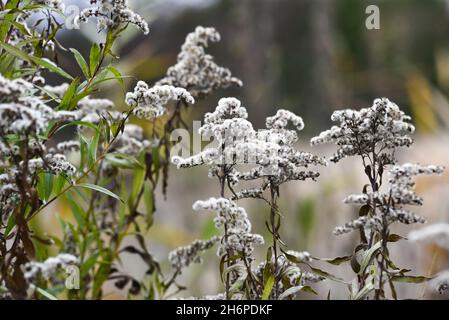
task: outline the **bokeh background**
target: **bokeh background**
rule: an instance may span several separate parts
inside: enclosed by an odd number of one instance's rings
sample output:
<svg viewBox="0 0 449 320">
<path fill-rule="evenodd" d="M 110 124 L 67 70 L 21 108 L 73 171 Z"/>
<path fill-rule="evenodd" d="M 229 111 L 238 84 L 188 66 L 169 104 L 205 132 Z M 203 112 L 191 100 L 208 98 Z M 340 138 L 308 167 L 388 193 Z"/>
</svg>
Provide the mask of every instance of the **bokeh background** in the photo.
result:
<svg viewBox="0 0 449 320">
<path fill-rule="evenodd" d="M 222 40 L 208 49 L 219 64 L 230 68 L 244 83 L 244 88 L 222 90 L 195 105 L 184 117 L 190 120 L 201 120 L 205 113 L 214 109 L 220 96 L 235 96 L 243 102 L 255 127 L 263 127 L 265 118 L 280 108 L 290 109 L 303 117 L 306 124 L 300 143 L 301 148 L 310 151 L 308 139 L 331 126 L 330 116 L 333 110 L 350 107 L 357 108 L 370 106 L 375 97 L 387 97 L 412 116 L 417 129 L 415 146 L 398 154 L 400 162 L 432 163 L 449 166 L 449 0 L 387 0 L 381 1 L 341 0 L 129 0 L 133 8 L 150 22 L 150 33 L 147 37 L 130 27 L 114 50 L 122 57 L 116 67 L 125 75 L 133 75 L 125 82 L 130 90 L 138 78 L 152 83 L 162 77 L 169 66 L 175 63 L 177 53 L 186 35 L 198 25 L 213 26 L 222 34 Z M 359 192 L 365 183 L 361 164 L 355 159 L 348 159 L 324 169 L 318 181 L 292 183 L 281 190 L 281 207 L 285 217 L 281 232 L 290 249 L 307 250 L 317 257 L 334 257 L 350 254 L 357 239 L 355 233 L 338 237 L 332 235 L 333 227 L 357 216 L 357 208 L 343 204 L 342 200 L 347 194 Z M 147 235 L 148 246 L 165 269 L 169 270 L 166 260 L 167 252 L 198 238 L 205 238 L 213 234 L 212 214 L 198 214 L 191 209 L 192 202 L 219 194 L 217 182 L 209 179 L 205 167 L 179 171 L 171 167 L 167 199 L 158 193 L 155 224 Z M 412 269 L 415 274 L 431 275 L 449 266 L 449 253 L 435 246 L 400 242 L 392 245 L 392 254 L 398 266 Z M 425 205 L 416 211 L 428 218 L 429 222 L 449 222 L 449 173 L 441 177 L 418 179 L 417 189 L 424 196 Z M 177 297 L 197 296 L 216 293 L 216 288 L 220 288 L 217 259 L 212 251 L 203 265 L 190 268 L 179 281 L 189 288 Z M 64 31 L 60 43 L 76 47 L 87 56 L 91 41 L 99 38 L 94 25 L 87 24 L 79 31 Z M 269 236 L 263 225 L 269 209 L 255 200 L 242 202 L 250 215 L 256 232 Z M 426 285 L 399 286 L 398 294 L 402 298 L 446 298 L 432 292 Z M 319 297 L 325 298 L 329 290 L 333 299 L 346 299 L 349 291 L 343 286 L 326 281 L 318 286 Z M 365 8 L 374 3 L 380 8 L 380 30 L 367 30 Z M 70 211 L 60 202 L 44 214 L 41 224 L 56 227 L 54 212 L 70 218 Z M 111 99 L 123 106 L 123 92 L 112 84 L 97 94 Z M 131 256 L 125 256 L 123 268 L 139 277 L 143 275 L 144 267 Z M 348 264 L 339 266 L 324 266 L 335 274 L 349 280 L 353 277 Z M 71 60 L 63 55 L 62 62 L 73 73 L 80 72 Z M 317 154 L 330 155 L 335 148 L 329 146 L 312 149 Z M 406 228 L 395 226 L 395 232 L 405 234 L 418 225 Z M 121 294 L 111 286 L 109 298 L 121 298 Z M 84 7 L 88 1 L 65 1 Z M 304 294 L 304 299 L 315 299 L 309 294 Z"/>
</svg>

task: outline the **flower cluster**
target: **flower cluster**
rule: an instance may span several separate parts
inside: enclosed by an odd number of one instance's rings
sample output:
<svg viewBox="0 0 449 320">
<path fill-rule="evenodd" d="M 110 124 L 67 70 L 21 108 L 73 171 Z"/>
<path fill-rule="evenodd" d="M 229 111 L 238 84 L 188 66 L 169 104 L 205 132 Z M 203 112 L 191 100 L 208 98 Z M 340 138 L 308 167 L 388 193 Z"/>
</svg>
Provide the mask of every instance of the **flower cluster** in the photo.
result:
<svg viewBox="0 0 449 320">
<path fill-rule="evenodd" d="M 371 108 L 363 108 L 358 111 L 350 109 L 335 111 L 331 117 L 332 121 L 339 123 L 330 129 L 311 139 L 311 145 L 317 145 L 332 142 L 336 144 L 339 148 L 335 154 L 330 158 L 331 161 L 337 162 L 346 157 L 355 155 L 368 156 L 375 152 L 379 154 L 378 156 L 384 165 L 394 163 L 394 150 L 399 147 L 410 147 L 413 141 L 409 134 L 414 132 L 415 129 L 413 125 L 409 123 L 410 117 L 404 114 L 397 105 L 386 98 L 375 99 Z"/>
<path fill-rule="evenodd" d="M 63 0 L 34 0 L 30 2 L 37 4 L 44 5 L 57 10 L 63 11 L 65 7 L 65 4 L 61 1 Z"/>
<path fill-rule="evenodd" d="M 70 254 L 63 253 L 53 257 L 49 258 L 43 262 L 38 262 L 32 261 L 27 263 L 23 266 L 25 279 L 32 284 L 37 278 L 37 277 L 42 276 L 44 279 L 52 281 L 55 277 L 60 269 L 65 268 L 72 265 L 76 265 L 80 262 L 78 258 Z"/>
<path fill-rule="evenodd" d="M 149 88 L 145 82 L 139 81 L 134 89 L 134 92 L 128 92 L 126 96 L 126 103 L 133 108 L 133 112 L 138 118 L 151 119 L 162 116 L 166 112 L 165 105 L 171 101 L 180 101 L 189 104 L 193 104 L 195 100 L 188 91 L 182 88 L 169 85 L 159 85 Z"/>
<path fill-rule="evenodd" d="M 135 24 L 146 36 L 149 32 L 148 23 L 139 15 L 130 9 L 127 0 L 90 0 L 91 7 L 89 7 L 81 11 L 80 15 L 77 17 L 77 21 L 87 22 L 89 18 L 94 17 L 97 19 L 97 29 L 100 31 L 109 28 L 113 30 L 118 29 L 125 24 Z"/>
<path fill-rule="evenodd" d="M 214 211 L 218 214 L 214 219 L 215 226 L 219 229 L 226 229 L 226 235 L 220 239 L 220 245 L 217 252 L 218 256 L 222 256 L 226 251 L 234 251 L 242 254 L 245 256 L 250 256 L 254 249 L 254 245 L 260 245 L 264 243 L 263 237 L 257 234 L 251 233 L 251 224 L 249 220 L 245 209 L 239 206 L 234 202 L 225 198 L 211 198 L 205 201 L 198 201 L 193 204 L 193 209 L 197 211 L 202 210 Z"/>
<path fill-rule="evenodd" d="M 199 132 L 202 136 L 214 136 L 214 146 L 210 146 L 201 152 L 191 157 L 185 159 L 178 156 L 172 157 L 172 162 L 179 168 L 186 168 L 205 164 L 211 166 L 211 175 L 216 175 L 217 170 L 217 166 L 226 165 L 234 165 L 238 163 L 245 163 L 244 153 L 239 150 L 243 144 L 247 143 L 249 139 L 255 136 L 255 132 L 250 122 L 246 119 L 248 116 L 246 109 L 242 106 L 239 100 L 234 98 L 221 98 L 215 111 L 210 113 L 206 113 L 204 120 L 204 124 L 200 127 Z"/>
<path fill-rule="evenodd" d="M 2 186 L 0 190 L 0 210 L 2 214 L 2 219 L 6 219 L 20 200 L 21 195 L 19 185 L 23 187 L 27 185 L 32 186 L 34 175 L 40 171 L 46 171 L 55 174 L 64 174 L 70 177 L 75 173 L 75 167 L 67 161 L 64 153 L 69 151 L 74 146 L 64 145 L 54 148 L 47 149 L 41 137 L 50 126 L 51 122 L 59 119 L 64 111 L 56 111 L 47 105 L 36 95 L 37 91 L 32 84 L 22 79 L 9 80 L 0 75 L 0 162 L 3 168 L 9 169 L 1 174 Z M 21 141 L 21 145 L 14 142 Z"/>
<path fill-rule="evenodd" d="M 396 221 L 406 224 L 419 223 L 426 223 L 425 219 L 403 208 L 404 205 L 422 205 L 423 201 L 416 193 L 414 189 L 415 185 L 413 178 L 418 175 L 423 174 L 442 174 L 444 167 L 432 165 L 424 166 L 416 164 L 406 163 L 406 164 L 394 166 L 389 172 L 389 187 L 384 191 L 367 191 L 362 194 L 349 195 L 343 202 L 347 203 L 362 204 L 370 206 L 373 208 L 368 216 L 363 216 L 336 228 L 333 233 L 337 235 L 350 232 L 360 228 L 375 229 L 380 230 L 384 222 L 390 224 Z"/>
<path fill-rule="evenodd" d="M 172 267 L 179 272 L 184 268 L 188 267 L 192 263 L 201 263 L 202 261 L 200 254 L 214 246 L 220 239 L 217 237 L 213 237 L 208 240 L 196 240 L 188 246 L 180 247 L 170 252 L 168 256 L 168 259 Z"/>
<path fill-rule="evenodd" d="M 219 33 L 213 28 L 206 28 L 198 25 L 195 31 L 187 35 L 186 39 L 177 58 L 177 63 L 168 69 L 166 76 L 156 84 L 161 85 L 165 84 L 185 88 L 195 97 L 199 97 L 210 93 L 214 90 L 227 87 L 233 84 L 241 86 L 242 82 L 238 79 L 233 77 L 229 69 L 218 66 L 214 61 L 212 56 L 204 52 L 209 42 L 217 42 L 221 39 Z"/>
<path fill-rule="evenodd" d="M 312 179 L 314 180 L 319 176 L 319 172 L 303 170 L 311 165 L 327 165 L 326 160 L 322 158 L 306 152 L 298 151 L 295 145 L 298 140 L 297 132 L 302 130 L 304 126 L 302 118 L 287 110 L 279 109 L 275 115 L 266 119 L 266 129 L 257 131 L 255 138 L 247 144 L 250 148 L 255 145 L 258 152 L 256 153 L 255 162 L 258 166 L 245 173 L 241 173 L 239 178 L 243 180 L 252 180 L 264 176 L 267 180 L 265 185 L 271 185 L 276 187 L 288 181 Z M 293 125 L 294 129 L 287 129 L 290 123 Z M 245 148 L 245 145 L 240 146 Z"/>
</svg>

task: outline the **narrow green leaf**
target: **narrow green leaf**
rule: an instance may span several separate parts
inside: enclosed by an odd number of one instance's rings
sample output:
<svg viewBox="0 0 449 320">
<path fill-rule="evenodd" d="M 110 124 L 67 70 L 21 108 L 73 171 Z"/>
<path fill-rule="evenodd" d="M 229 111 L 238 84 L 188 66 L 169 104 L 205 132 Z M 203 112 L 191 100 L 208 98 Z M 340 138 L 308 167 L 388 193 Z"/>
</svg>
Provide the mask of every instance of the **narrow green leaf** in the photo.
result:
<svg viewBox="0 0 449 320">
<path fill-rule="evenodd" d="M 380 241 L 375 244 L 368 250 L 363 253 L 363 257 L 361 262 L 360 265 L 360 269 L 359 274 L 361 274 L 363 273 L 370 262 L 372 258 L 376 251 L 380 249 L 381 245 L 381 241 Z"/>
<path fill-rule="evenodd" d="M 73 216 L 81 229 L 84 229 L 85 225 L 86 216 L 85 212 L 72 197 L 68 194 L 66 194 L 66 198 L 70 208 Z"/>
<path fill-rule="evenodd" d="M 99 45 L 96 43 L 94 43 L 91 48 L 90 53 L 90 74 L 94 74 L 98 67 L 101 55 L 101 51 Z"/>
<path fill-rule="evenodd" d="M 315 258 L 315 259 L 324 261 L 330 264 L 335 265 L 339 265 L 344 262 L 351 260 L 352 256 L 353 255 L 348 255 L 350 256 L 335 257 L 337 258 L 329 259 Z"/>
<path fill-rule="evenodd" d="M 117 69 L 113 66 L 111 65 L 106 68 L 115 76 L 117 80 L 120 84 L 123 90 L 125 88 L 123 78 L 121 74 L 118 69 Z"/>
<path fill-rule="evenodd" d="M 400 275 L 398 276 L 393 276 L 389 279 L 394 282 L 414 283 L 422 283 L 430 280 L 433 278 L 429 278 L 424 276 L 406 276 Z"/>
<path fill-rule="evenodd" d="M 38 287 L 35 287 L 36 291 L 49 300 L 58 300 L 57 297 L 56 297 L 43 289 Z"/>
<path fill-rule="evenodd" d="M 262 296 L 262 300 L 268 300 L 274 286 L 275 280 L 274 276 L 272 273 L 265 281 Z"/>
<path fill-rule="evenodd" d="M 89 67 L 87 64 L 87 63 L 81 53 L 77 50 L 73 48 L 68 49 L 73 53 L 76 60 L 86 79 L 90 78 L 90 74 Z"/>
<path fill-rule="evenodd" d="M 88 183 L 81 183 L 74 185 L 77 187 L 85 188 L 100 192 L 111 197 L 123 202 L 123 200 L 118 196 L 109 190 L 97 185 L 92 184 Z"/>
<path fill-rule="evenodd" d="M 74 78 L 62 69 L 49 60 L 43 58 L 39 58 L 28 54 L 18 48 L 2 42 L 0 42 L 0 46 L 8 52 L 13 55 L 20 59 L 30 62 L 45 68 L 58 74 L 68 79 L 73 80 Z"/>
</svg>

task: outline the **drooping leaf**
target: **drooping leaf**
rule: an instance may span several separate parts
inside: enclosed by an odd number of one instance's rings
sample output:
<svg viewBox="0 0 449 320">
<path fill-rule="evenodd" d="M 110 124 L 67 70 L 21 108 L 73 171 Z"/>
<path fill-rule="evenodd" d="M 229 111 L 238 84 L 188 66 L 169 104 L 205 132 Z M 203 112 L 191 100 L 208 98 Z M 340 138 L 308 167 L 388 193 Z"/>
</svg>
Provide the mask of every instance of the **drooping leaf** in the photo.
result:
<svg viewBox="0 0 449 320">
<path fill-rule="evenodd" d="M 416 283 L 422 283 L 430 280 L 433 278 L 429 278 L 424 276 L 410 276 L 400 275 L 395 275 L 390 278 L 393 282 Z"/>
<path fill-rule="evenodd" d="M 89 59 L 90 63 L 90 74 L 93 75 L 99 66 L 99 64 L 101 56 L 101 51 L 99 45 L 96 43 L 94 43 L 91 48 L 90 53 Z"/>
<path fill-rule="evenodd" d="M 264 286 L 262 296 L 262 300 L 267 300 L 269 297 L 271 293 L 274 286 L 275 280 L 274 276 L 273 274 L 269 274 L 271 275 L 266 279 L 264 279 Z"/>
<path fill-rule="evenodd" d="M 80 183 L 75 185 L 77 187 L 85 188 L 100 192 L 111 197 L 123 202 L 123 200 L 118 196 L 114 193 L 107 189 L 98 185 L 96 185 L 88 183 Z"/>
<path fill-rule="evenodd" d="M 76 60 L 86 79 L 88 79 L 90 76 L 89 67 L 87 64 L 87 63 L 81 53 L 77 50 L 73 48 L 68 49 L 73 53 Z"/>
<path fill-rule="evenodd" d="M 9 53 L 15 56 L 20 59 L 30 62 L 45 68 L 58 74 L 70 80 L 73 80 L 73 77 L 66 72 L 58 66 L 52 62 L 44 58 L 40 58 L 28 54 L 18 48 L 3 42 L 0 42 L 0 46 L 4 49 Z"/>
</svg>

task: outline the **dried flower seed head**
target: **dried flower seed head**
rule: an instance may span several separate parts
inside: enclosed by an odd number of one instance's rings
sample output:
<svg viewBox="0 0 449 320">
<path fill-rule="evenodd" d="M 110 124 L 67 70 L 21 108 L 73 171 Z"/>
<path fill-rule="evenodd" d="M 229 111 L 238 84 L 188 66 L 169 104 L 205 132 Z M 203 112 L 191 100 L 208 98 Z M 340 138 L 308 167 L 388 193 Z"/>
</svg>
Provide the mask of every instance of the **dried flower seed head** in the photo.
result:
<svg viewBox="0 0 449 320">
<path fill-rule="evenodd" d="M 130 9 L 127 0 L 90 0 L 91 7 L 82 10 L 80 14 L 75 21 L 87 22 L 91 18 L 93 17 L 97 19 L 97 29 L 100 31 L 106 29 L 116 30 L 126 24 L 133 24 L 139 28 L 146 36 L 149 32 L 148 23 L 139 15 Z"/>
<path fill-rule="evenodd" d="M 58 271 L 71 265 L 76 265 L 80 262 L 78 258 L 70 254 L 63 253 L 53 257 L 49 258 L 43 262 L 36 262 L 34 261 L 26 263 L 23 268 L 24 270 L 24 276 L 26 280 L 32 283 L 37 280 L 37 277 L 40 276 L 47 280 L 52 280 L 55 276 Z"/>
<path fill-rule="evenodd" d="M 159 85 L 149 88 L 145 82 L 139 80 L 133 92 L 126 93 L 126 103 L 133 108 L 133 112 L 138 118 L 151 119 L 162 116 L 166 111 L 165 106 L 171 101 L 180 101 L 189 104 L 193 104 L 195 100 L 188 91 L 182 88 L 169 85 Z"/>
<path fill-rule="evenodd" d="M 196 240 L 188 246 L 178 248 L 170 252 L 168 256 L 168 259 L 172 267 L 180 272 L 183 269 L 187 267 L 192 263 L 201 263 L 201 254 L 215 245 L 219 241 L 219 237 L 213 237 L 208 240 Z"/>
<path fill-rule="evenodd" d="M 373 150 L 373 145 L 375 145 L 377 150 L 385 150 L 378 155 L 386 162 L 382 164 L 391 164 L 394 158 L 392 153 L 399 147 L 409 147 L 413 142 L 409 134 L 414 132 L 415 129 L 413 125 L 409 123 L 410 117 L 404 114 L 397 105 L 386 98 L 375 99 L 371 108 L 364 108 L 358 111 L 350 109 L 335 111 L 331 117 L 332 121 L 339 123 L 330 129 L 311 139 L 311 144 L 315 145 L 334 142 L 339 148 L 335 154 L 330 159 L 331 161 L 337 162 L 344 158 L 349 156 L 360 155 L 364 156 L 370 154 Z"/>
<path fill-rule="evenodd" d="M 251 224 L 244 208 L 240 207 L 234 202 L 225 198 L 211 198 L 205 201 L 196 201 L 193 206 L 193 209 L 197 211 L 202 210 L 215 211 L 217 214 L 214 220 L 216 227 L 227 231 L 226 236 L 222 236 L 220 240 L 220 245 L 217 254 L 221 256 L 229 251 L 235 251 L 247 256 L 251 255 L 255 245 L 260 245 L 264 243 L 263 237 L 257 234 L 251 234 Z"/>
<path fill-rule="evenodd" d="M 169 68 L 166 76 L 157 83 L 157 85 L 169 85 L 186 88 L 194 97 L 198 97 L 209 94 L 213 91 L 220 88 L 225 88 L 233 84 L 241 86 L 242 82 L 238 79 L 233 77 L 229 69 L 218 66 L 214 61 L 212 56 L 205 53 L 205 49 L 209 42 L 217 42 L 221 39 L 219 33 L 213 28 L 206 28 L 198 25 L 195 31 L 187 35 L 185 42 L 182 46 L 175 65 Z"/>
</svg>

